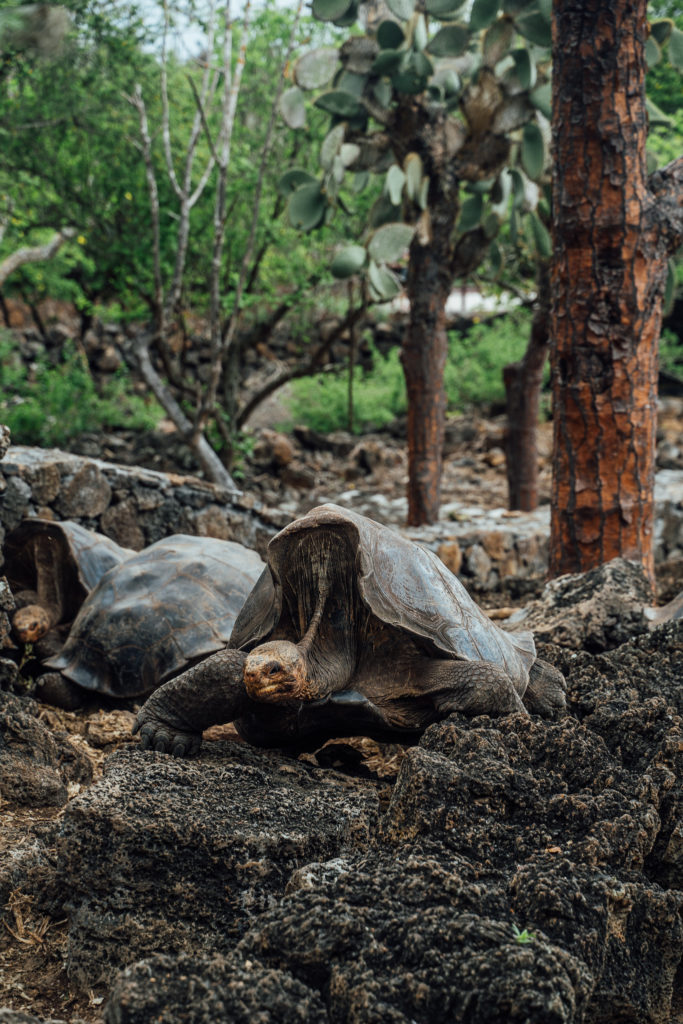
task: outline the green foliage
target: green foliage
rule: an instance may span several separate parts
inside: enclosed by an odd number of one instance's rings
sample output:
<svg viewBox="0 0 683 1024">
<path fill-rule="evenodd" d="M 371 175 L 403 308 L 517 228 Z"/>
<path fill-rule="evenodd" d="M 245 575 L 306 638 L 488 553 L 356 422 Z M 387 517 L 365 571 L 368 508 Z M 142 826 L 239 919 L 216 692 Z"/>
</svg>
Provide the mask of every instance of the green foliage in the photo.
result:
<svg viewBox="0 0 683 1024">
<path fill-rule="evenodd" d="M 399 349 L 393 349 L 385 358 L 374 350 L 373 357 L 373 370 L 367 374 L 359 366 L 354 369 L 354 432 L 359 433 L 370 430 L 383 428 L 406 409 L 405 383 L 399 360 Z M 297 380 L 292 383 L 293 396 L 288 403 L 294 421 L 305 423 L 313 429 L 324 432 L 348 427 L 348 372 L 338 374 L 327 373 Z"/>
<path fill-rule="evenodd" d="M 449 336 L 449 353 L 444 376 L 449 412 L 458 413 L 478 405 L 503 402 L 505 398 L 502 370 L 507 363 L 520 359 L 527 345 L 531 322 L 531 313 L 523 309 L 492 321 L 475 324 L 466 332 L 451 332 Z M 354 372 L 354 429 L 356 433 L 383 428 L 407 409 L 405 383 L 399 357 L 399 350 L 395 347 L 385 357 L 373 349 L 373 369 L 368 373 L 357 367 Z M 348 374 L 343 371 L 338 374 L 327 373 L 294 381 L 292 385 L 293 397 L 288 404 L 294 419 L 322 432 L 348 428 Z"/>
<path fill-rule="evenodd" d="M 99 393 L 84 356 L 71 345 L 65 346 L 62 361 L 54 367 L 45 356 L 28 371 L 11 340 L 3 337 L 0 341 L 0 420 L 10 427 L 13 442 L 18 444 L 58 446 L 85 431 L 119 427 L 144 430 L 152 430 L 163 416 L 158 404 L 133 394 L 126 370 L 119 370 Z"/>
<path fill-rule="evenodd" d="M 527 310 L 520 310 L 491 321 L 485 321 L 474 325 L 466 332 L 451 332 L 449 336 L 449 356 L 445 370 L 444 378 L 449 410 L 460 412 L 470 407 L 492 402 L 502 403 L 505 399 L 502 371 L 504 366 L 521 358 L 527 346 L 531 324 L 532 314 Z"/>
<path fill-rule="evenodd" d="M 470 275 L 487 256 L 480 237 L 493 242 L 511 212 L 503 184 L 513 172 L 521 183 L 523 202 L 514 201 L 515 217 L 522 227 L 536 208 L 540 192 L 530 181 L 546 180 L 549 161 L 549 85 L 550 4 L 545 0 L 503 3 L 499 0 L 477 0 L 468 6 L 458 0 L 428 0 L 425 14 L 415 0 L 391 0 L 388 7 L 397 20 L 385 20 L 374 35 L 353 33 L 339 46 L 337 72 L 333 74 L 332 48 L 304 53 L 295 67 L 295 79 L 302 90 L 321 91 L 311 98 L 308 113 L 323 110 L 330 114 L 330 130 L 320 150 L 319 191 L 309 182 L 299 184 L 289 200 L 289 223 L 310 232 L 331 223 L 337 210 L 349 211 L 346 171 L 353 173 L 360 189 L 374 176 L 384 188 L 367 221 L 346 235 L 369 250 L 367 260 L 342 261 L 342 275 L 360 274 L 373 301 L 384 301 L 397 292 L 391 265 L 406 255 L 378 243 L 371 230 L 392 222 L 413 228 L 423 247 L 431 245 L 433 220 L 459 213 L 452 251 L 434 257 L 451 264 L 454 277 Z M 313 16 L 340 26 L 339 12 L 351 0 L 315 0 Z M 537 218 L 528 230 L 536 255 L 547 256 L 549 237 Z M 478 154 L 489 153 L 485 139 L 495 139 L 496 160 L 478 164 Z M 353 3 L 343 11 L 344 24 L 353 13 Z M 299 120 L 303 92 L 296 96 Z M 456 74 L 452 58 L 462 57 Z M 439 123 L 439 131 L 423 127 Z M 354 151 L 343 159 L 344 149 Z M 459 160 L 465 149 L 469 158 Z"/>
<path fill-rule="evenodd" d="M 660 340 L 659 354 L 660 368 L 665 371 L 678 377 L 683 379 L 683 343 L 679 337 L 671 330 L 665 329 L 662 333 Z"/>
<path fill-rule="evenodd" d="M 526 929 L 520 930 L 514 922 L 512 926 L 515 941 L 521 945 L 526 945 L 532 943 L 535 938 L 535 934 Z"/>
</svg>

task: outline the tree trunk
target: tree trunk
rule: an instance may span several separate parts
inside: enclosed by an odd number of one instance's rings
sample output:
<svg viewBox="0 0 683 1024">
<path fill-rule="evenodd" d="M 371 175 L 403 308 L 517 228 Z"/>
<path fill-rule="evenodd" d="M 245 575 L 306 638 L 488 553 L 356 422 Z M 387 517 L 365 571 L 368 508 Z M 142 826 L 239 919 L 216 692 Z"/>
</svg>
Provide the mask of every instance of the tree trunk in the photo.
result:
<svg viewBox="0 0 683 1024">
<path fill-rule="evenodd" d="M 443 377 L 447 353 L 445 306 L 451 283 L 449 241 L 453 226 L 453 213 L 440 218 L 434 210 L 432 216 L 433 235 L 430 244 L 423 246 L 416 236 L 411 245 L 407 284 L 407 293 L 410 303 L 410 317 L 402 345 L 401 358 L 407 388 L 408 502 L 408 525 L 421 525 L 437 521 L 439 513 L 441 468 L 445 421 L 446 399 Z"/>
<path fill-rule="evenodd" d="M 507 419 L 506 446 L 506 466 L 508 486 L 508 505 L 511 510 L 533 511 L 538 505 L 538 424 L 543 373 L 549 350 L 550 283 L 548 262 L 540 261 L 537 272 L 537 301 L 527 347 L 522 360 L 504 366 L 503 376 L 506 393 Z"/>
<path fill-rule="evenodd" d="M 553 189 L 554 251 L 551 278 L 553 305 L 551 318 L 554 415 L 554 464 L 549 575 L 586 570 L 620 555 L 641 563 L 651 580 L 654 576 L 653 511 L 657 385 L 657 351 L 667 254 L 680 234 L 680 205 L 674 197 L 681 178 L 677 160 L 660 199 L 650 190 L 646 177 L 645 43 L 647 35 L 646 0 L 554 0 L 553 127 L 555 162 Z"/>
</svg>

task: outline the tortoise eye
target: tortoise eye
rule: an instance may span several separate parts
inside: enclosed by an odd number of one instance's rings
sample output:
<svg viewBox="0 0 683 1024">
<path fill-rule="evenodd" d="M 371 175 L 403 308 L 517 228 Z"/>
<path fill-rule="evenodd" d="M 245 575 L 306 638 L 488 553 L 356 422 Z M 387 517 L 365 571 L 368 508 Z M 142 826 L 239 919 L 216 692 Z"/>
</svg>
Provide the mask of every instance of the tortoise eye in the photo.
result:
<svg viewBox="0 0 683 1024">
<path fill-rule="evenodd" d="M 274 661 L 270 662 L 265 666 L 263 671 L 265 675 L 272 676 L 278 674 L 281 670 L 281 666 L 278 662 Z"/>
</svg>

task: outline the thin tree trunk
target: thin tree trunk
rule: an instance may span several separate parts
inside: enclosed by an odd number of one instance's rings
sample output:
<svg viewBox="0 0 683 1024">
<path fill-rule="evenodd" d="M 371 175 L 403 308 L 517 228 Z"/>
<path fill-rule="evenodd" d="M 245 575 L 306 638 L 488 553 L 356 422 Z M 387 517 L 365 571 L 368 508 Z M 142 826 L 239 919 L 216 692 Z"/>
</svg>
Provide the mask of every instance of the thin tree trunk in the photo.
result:
<svg viewBox="0 0 683 1024">
<path fill-rule="evenodd" d="M 549 350 L 550 280 L 548 262 L 540 261 L 537 271 L 537 303 L 531 327 L 528 345 L 523 357 L 520 361 L 506 365 L 503 371 L 507 408 L 506 461 L 508 488 L 508 503 L 511 510 L 533 511 L 538 505 L 538 426 L 543 373 Z"/>
<path fill-rule="evenodd" d="M 356 359 L 357 335 L 356 325 L 355 322 L 351 324 L 349 335 L 348 385 L 347 392 L 347 426 L 349 433 L 353 434 L 354 428 L 354 375 Z M 349 309 L 353 309 L 353 282 L 349 280 L 348 289 L 348 299 Z"/>
<path fill-rule="evenodd" d="M 401 359 L 407 387 L 408 499 L 408 525 L 420 525 L 437 521 L 440 503 L 440 487 L 446 404 L 443 376 L 447 355 L 445 304 L 451 286 L 450 255 L 449 250 L 454 214 L 450 211 L 442 217 L 435 208 L 432 218 L 432 243 L 424 247 L 416 237 L 411 244 L 407 286 L 407 292 L 410 303 L 410 317 L 402 346 Z"/>
<path fill-rule="evenodd" d="M 680 174 L 675 170 L 656 197 L 646 179 L 645 41 L 647 37 L 646 0 L 555 0 L 553 71 L 554 181 L 554 252 L 551 281 L 554 300 L 551 321 L 553 343 L 554 461 L 550 555 L 550 575 L 585 570 L 619 556 L 640 562 L 652 581 L 654 577 L 654 488 L 658 342 L 667 253 L 681 240 Z"/>
</svg>

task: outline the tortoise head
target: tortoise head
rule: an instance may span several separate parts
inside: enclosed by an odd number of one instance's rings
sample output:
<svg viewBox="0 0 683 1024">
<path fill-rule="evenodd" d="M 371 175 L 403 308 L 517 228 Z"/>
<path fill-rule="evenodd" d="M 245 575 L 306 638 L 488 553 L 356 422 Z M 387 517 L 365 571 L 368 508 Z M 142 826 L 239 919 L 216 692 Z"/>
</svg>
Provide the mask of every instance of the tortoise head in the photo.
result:
<svg viewBox="0 0 683 1024">
<path fill-rule="evenodd" d="M 245 687 L 249 697 L 256 701 L 274 703 L 287 700 L 314 700 L 322 696 L 309 678 L 305 652 L 296 645 L 288 641 L 280 640 L 263 643 L 247 655 L 243 671 Z"/>
<path fill-rule="evenodd" d="M 16 637 L 23 643 L 33 643 L 42 638 L 50 629 L 52 625 L 52 618 L 46 609 L 40 605 L 34 604 L 25 606 L 17 611 L 12 618 L 12 624 Z"/>
</svg>

